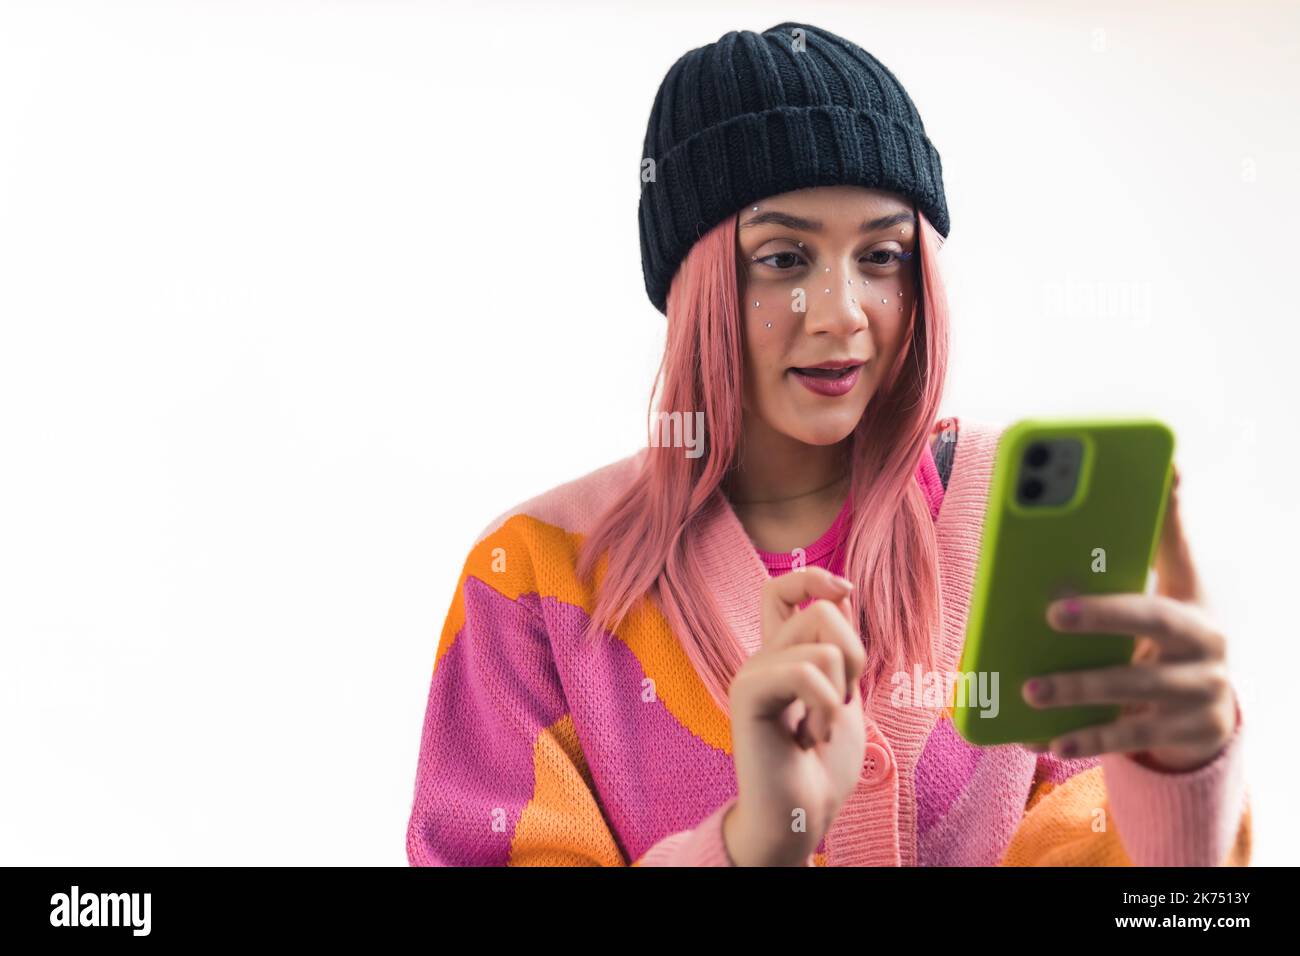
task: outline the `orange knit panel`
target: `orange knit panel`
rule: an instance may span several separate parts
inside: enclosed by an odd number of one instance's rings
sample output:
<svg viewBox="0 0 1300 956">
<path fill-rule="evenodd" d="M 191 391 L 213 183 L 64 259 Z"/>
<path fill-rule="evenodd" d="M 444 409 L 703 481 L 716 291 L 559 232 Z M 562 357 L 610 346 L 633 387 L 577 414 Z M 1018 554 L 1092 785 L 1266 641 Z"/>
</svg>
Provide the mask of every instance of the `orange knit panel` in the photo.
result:
<svg viewBox="0 0 1300 956">
<path fill-rule="evenodd" d="M 624 866 L 625 862 L 595 799 L 591 776 L 576 735 L 571 716 L 566 715 L 539 734 L 534 747 L 534 795 L 521 812 L 512 841 L 508 866 Z"/>
<path fill-rule="evenodd" d="M 1251 810 L 1249 799 L 1247 799 L 1243 810 L 1242 820 L 1233 846 L 1223 864 L 1225 866 L 1249 866 L 1252 848 L 1252 833 Z"/>
<path fill-rule="evenodd" d="M 1045 781 L 1035 787 L 1027 803 L 1025 814 L 1000 863 L 1006 866 L 1133 866 L 1111 816 L 1101 767 L 1094 767 L 1057 784 Z M 1248 866 L 1251 848 L 1250 807 L 1247 803 L 1234 845 L 1223 865 Z M 1093 829 L 1104 821 L 1105 829 Z"/>
<path fill-rule="evenodd" d="M 1027 804 L 1026 812 L 1001 862 L 1007 866 L 1132 866 L 1131 862 L 1121 842 L 1110 811 L 1101 767 L 1093 767 L 1055 785 L 1045 781 L 1036 787 Z"/>
<path fill-rule="evenodd" d="M 583 537 L 525 515 L 514 515 L 479 543 L 467 558 L 440 639 L 434 667 L 449 648 L 464 624 L 464 581 L 469 575 L 477 578 L 511 601 L 528 592 L 563 601 L 590 614 L 594 612 L 593 594 L 576 576 L 576 556 Z M 645 676 L 653 680 L 655 696 L 682 726 L 706 743 L 730 754 L 731 750 L 730 723 L 725 714 L 717 707 L 658 608 L 650 600 L 642 600 L 632 609 L 615 633 L 637 659 Z M 606 555 L 597 563 L 594 582 L 598 588 L 608 564 Z"/>
</svg>

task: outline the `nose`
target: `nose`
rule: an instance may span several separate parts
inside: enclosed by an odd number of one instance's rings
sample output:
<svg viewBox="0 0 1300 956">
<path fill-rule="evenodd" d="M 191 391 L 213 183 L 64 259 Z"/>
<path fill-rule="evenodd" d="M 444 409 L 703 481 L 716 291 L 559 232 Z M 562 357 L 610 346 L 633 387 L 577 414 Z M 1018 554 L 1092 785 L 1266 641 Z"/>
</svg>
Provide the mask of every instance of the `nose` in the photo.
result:
<svg viewBox="0 0 1300 956">
<path fill-rule="evenodd" d="M 870 326 L 862 304 L 867 288 L 861 277 L 848 274 L 848 269 L 832 266 L 817 274 L 817 281 L 808 289 L 806 300 L 805 329 L 810 334 L 826 333 L 844 335 L 851 335 Z"/>
</svg>

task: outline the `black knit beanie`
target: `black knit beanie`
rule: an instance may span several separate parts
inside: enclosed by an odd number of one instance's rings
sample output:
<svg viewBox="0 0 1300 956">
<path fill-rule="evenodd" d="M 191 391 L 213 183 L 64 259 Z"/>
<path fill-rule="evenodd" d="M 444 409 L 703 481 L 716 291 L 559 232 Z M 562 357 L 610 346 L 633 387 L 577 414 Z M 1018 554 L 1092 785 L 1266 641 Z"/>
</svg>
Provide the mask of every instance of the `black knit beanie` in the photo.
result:
<svg viewBox="0 0 1300 956">
<path fill-rule="evenodd" d="M 827 185 L 858 185 L 900 193 L 912 199 L 943 237 L 949 226 L 938 152 L 926 136 L 919 113 L 898 79 L 872 55 L 851 42 L 814 26 L 786 21 L 761 33 L 732 30 L 711 44 L 686 52 L 669 70 L 656 93 L 642 152 L 639 218 L 643 273 L 647 293 L 657 309 L 666 314 L 668 291 L 679 265 L 699 237 L 748 203 L 795 189 Z"/>
</svg>

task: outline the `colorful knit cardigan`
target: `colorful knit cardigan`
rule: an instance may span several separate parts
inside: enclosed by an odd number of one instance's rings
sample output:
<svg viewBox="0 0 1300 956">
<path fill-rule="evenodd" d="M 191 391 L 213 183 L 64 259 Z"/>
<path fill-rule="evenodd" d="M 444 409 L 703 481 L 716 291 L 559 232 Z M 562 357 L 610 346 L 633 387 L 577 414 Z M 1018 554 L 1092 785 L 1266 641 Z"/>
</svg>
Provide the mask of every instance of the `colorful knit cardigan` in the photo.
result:
<svg viewBox="0 0 1300 956">
<path fill-rule="evenodd" d="M 410 865 L 729 865 L 720 822 L 737 795 L 729 720 L 712 700 L 654 602 L 642 602 L 611 637 L 583 648 L 578 638 L 594 606 L 594 595 L 575 575 L 577 548 L 600 514 L 638 472 L 645 449 L 518 505 L 491 521 L 468 553 L 438 644 L 424 722 L 406 838 Z M 1241 710 L 1232 740 L 1211 763 L 1190 772 L 1163 772 L 1119 753 L 1068 761 L 1013 745 L 975 747 L 958 736 L 943 709 L 891 707 L 888 686 L 877 688 L 864 711 L 868 750 L 858 785 L 807 862 L 811 865 L 1247 865 L 1250 851 L 1250 811 L 1243 766 Z M 916 475 L 932 502 L 945 616 L 934 642 L 939 669 L 954 672 L 959 662 L 993 459 L 1002 426 L 946 419 L 959 435 L 944 492 L 930 456 Z M 746 655 L 761 645 L 758 592 L 770 574 L 729 503 L 720 493 L 706 514 L 697 544 L 700 564 L 724 619 Z"/>
</svg>

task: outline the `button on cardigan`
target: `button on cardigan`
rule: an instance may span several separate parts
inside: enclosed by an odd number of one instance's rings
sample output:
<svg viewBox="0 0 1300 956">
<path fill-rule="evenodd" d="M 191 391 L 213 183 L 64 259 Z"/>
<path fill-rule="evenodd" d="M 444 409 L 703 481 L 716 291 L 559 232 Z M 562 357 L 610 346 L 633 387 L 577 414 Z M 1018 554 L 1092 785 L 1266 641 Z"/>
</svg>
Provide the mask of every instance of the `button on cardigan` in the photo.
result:
<svg viewBox="0 0 1300 956">
<path fill-rule="evenodd" d="M 594 607 L 594 595 L 574 573 L 578 546 L 603 510 L 636 475 L 648 449 L 644 449 L 522 503 L 493 519 L 469 550 L 436 647 L 407 830 L 407 854 L 410 865 L 729 865 L 720 822 L 737 795 L 729 720 L 713 701 L 657 607 L 644 601 L 613 634 L 593 646 L 580 646 L 580 633 Z M 812 865 L 1246 865 L 1249 856 L 1250 817 L 1243 763 L 1241 710 L 1232 739 L 1212 762 L 1189 772 L 1158 771 L 1119 753 L 1068 761 L 1013 745 L 977 747 L 958 737 L 944 708 L 892 707 L 887 686 L 873 694 L 863 713 L 868 745 L 859 783 L 807 862 Z M 935 523 L 944 614 L 933 640 L 939 668 L 953 672 L 959 663 L 992 466 L 1001 426 L 948 418 L 959 435 Z M 761 645 L 758 593 L 770 574 L 729 503 L 719 493 L 703 517 L 698 563 L 732 635 L 747 656 Z M 923 467 L 917 481 L 938 480 Z"/>
</svg>

